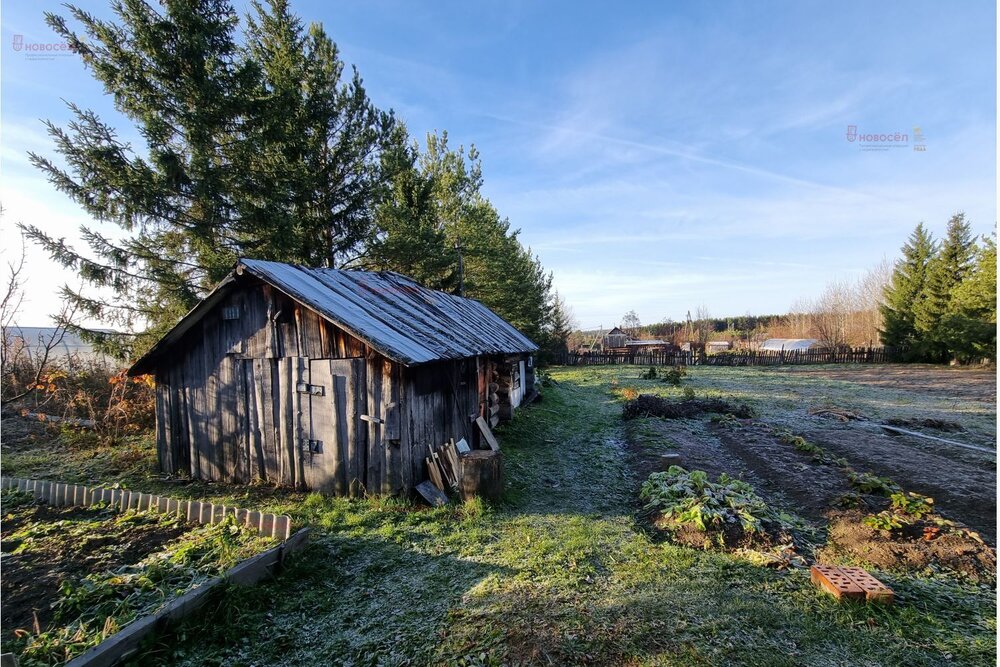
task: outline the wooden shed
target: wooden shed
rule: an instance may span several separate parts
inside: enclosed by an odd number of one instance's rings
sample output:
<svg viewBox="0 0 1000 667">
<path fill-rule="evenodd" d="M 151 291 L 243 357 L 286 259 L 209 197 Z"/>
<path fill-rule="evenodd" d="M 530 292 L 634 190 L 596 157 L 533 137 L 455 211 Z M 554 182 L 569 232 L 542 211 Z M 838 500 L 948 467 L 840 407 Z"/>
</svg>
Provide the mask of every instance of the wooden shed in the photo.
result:
<svg viewBox="0 0 1000 667">
<path fill-rule="evenodd" d="M 618 349 L 625 348 L 631 337 L 619 327 L 614 327 L 603 336 L 602 341 L 602 349 L 607 350 Z"/>
<path fill-rule="evenodd" d="M 193 478 L 241 483 L 257 480 L 342 495 L 407 493 L 427 477 L 424 462 L 429 446 L 464 437 L 475 448 L 481 436 L 475 422 L 477 416 L 496 426 L 534 392 L 533 353 L 538 346 L 478 301 L 425 288 L 399 273 L 316 269 L 244 258 L 226 279 L 128 370 L 130 375 L 154 374 L 156 382 L 157 443 L 160 468 L 167 473 L 186 471 Z"/>
</svg>

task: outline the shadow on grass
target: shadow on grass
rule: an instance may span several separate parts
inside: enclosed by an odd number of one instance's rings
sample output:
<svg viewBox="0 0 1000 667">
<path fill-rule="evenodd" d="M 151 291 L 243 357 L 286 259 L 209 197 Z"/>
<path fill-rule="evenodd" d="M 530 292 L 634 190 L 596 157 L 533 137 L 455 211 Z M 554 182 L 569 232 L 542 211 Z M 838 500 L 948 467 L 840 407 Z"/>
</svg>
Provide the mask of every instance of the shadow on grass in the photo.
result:
<svg viewBox="0 0 1000 667">
<path fill-rule="evenodd" d="M 254 587 L 233 586 L 214 595 L 210 603 L 178 626 L 149 643 L 131 665 L 235 665 L 426 664 L 438 641 L 438 632 L 449 608 L 458 603 L 463 593 L 487 577 L 507 575 L 506 569 L 469 561 L 450 555 L 431 555 L 384 540 L 314 533 L 311 545 L 291 560 L 277 578 Z"/>
</svg>

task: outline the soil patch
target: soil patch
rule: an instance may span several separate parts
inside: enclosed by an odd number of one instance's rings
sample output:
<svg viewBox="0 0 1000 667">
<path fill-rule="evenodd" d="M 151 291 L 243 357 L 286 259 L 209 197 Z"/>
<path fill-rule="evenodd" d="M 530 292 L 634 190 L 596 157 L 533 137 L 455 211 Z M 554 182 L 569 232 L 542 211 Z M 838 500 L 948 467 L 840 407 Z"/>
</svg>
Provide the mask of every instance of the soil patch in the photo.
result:
<svg viewBox="0 0 1000 667">
<path fill-rule="evenodd" d="M 997 372 L 995 367 L 978 369 L 916 364 L 901 365 L 897 364 L 887 365 L 872 364 L 855 366 L 810 367 L 806 366 L 791 367 L 786 371 L 798 375 L 853 383 L 873 387 L 898 389 L 924 395 L 938 395 L 950 398 L 989 402 L 996 403 Z"/>
<path fill-rule="evenodd" d="M 820 524 L 825 523 L 825 514 L 832 507 L 836 505 L 840 498 L 852 491 L 850 484 L 843 472 L 835 467 L 816 462 L 811 454 L 799 452 L 789 445 L 781 442 L 773 435 L 770 427 L 761 423 L 738 429 L 732 429 L 722 426 L 713 426 L 711 430 L 727 449 L 738 457 L 744 466 L 760 480 L 755 488 L 773 504 L 804 518 Z"/>
<path fill-rule="evenodd" d="M 989 546 L 960 531 L 946 533 L 931 539 L 924 539 L 924 526 L 918 523 L 900 530 L 886 531 L 872 528 L 861 523 L 865 513 L 852 510 L 830 512 L 829 543 L 816 553 L 823 562 L 843 562 L 860 563 L 875 569 L 921 571 L 930 567 L 946 568 L 966 575 L 976 580 L 995 581 L 996 565 L 996 554 Z"/>
<path fill-rule="evenodd" d="M 664 453 L 680 456 L 679 464 L 689 470 L 704 470 L 713 478 L 724 472 L 734 478 L 747 481 L 768 504 L 822 526 L 826 521 L 825 514 L 844 495 L 850 493 L 852 489 L 845 475 L 834 467 L 817 463 L 811 455 L 799 452 L 792 447 L 777 440 L 767 425 L 745 420 L 737 428 L 730 424 L 709 424 L 693 420 L 671 421 L 648 420 L 646 427 L 657 431 L 662 439 L 670 444 L 669 449 L 651 447 L 626 429 L 633 468 L 641 484 L 652 472 L 664 470 L 672 461 L 664 458 Z"/>
<path fill-rule="evenodd" d="M 136 563 L 187 531 L 190 527 L 166 524 L 153 517 L 138 516 L 125 526 L 115 522 L 117 511 L 88 508 L 57 508 L 42 504 L 19 507 L 4 517 L 0 539 L 2 554 L 3 576 L 1 581 L 3 642 L 11 640 L 15 629 L 33 627 L 36 616 L 40 628 L 45 629 L 54 615 L 49 605 L 58 597 L 62 581 L 76 581 L 88 575 Z"/>
<path fill-rule="evenodd" d="M 632 400 L 627 402 L 623 410 L 623 419 L 630 419 L 640 417 L 657 417 L 670 419 L 693 418 L 706 413 L 731 414 L 738 418 L 749 418 L 753 416 L 753 411 L 746 405 L 727 401 L 720 399 L 694 399 L 674 400 L 666 399 L 653 395 L 643 394 Z"/>
<path fill-rule="evenodd" d="M 912 418 L 889 418 L 885 423 L 891 426 L 914 428 L 926 428 L 949 433 L 961 432 L 965 430 L 960 424 L 952 421 L 929 418 L 922 419 Z"/>
<path fill-rule="evenodd" d="M 860 428 L 814 428 L 799 430 L 801 435 L 836 456 L 844 457 L 853 468 L 890 478 L 905 489 L 934 497 L 936 510 L 947 518 L 960 522 L 981 533 L 990 544 L 996 544 L 996 502 L 997 474 L 995 460 L 968 450 L 960 450 L 943 445 L 917 443 L 915 438 L 892 437 Z"/>
</svg>

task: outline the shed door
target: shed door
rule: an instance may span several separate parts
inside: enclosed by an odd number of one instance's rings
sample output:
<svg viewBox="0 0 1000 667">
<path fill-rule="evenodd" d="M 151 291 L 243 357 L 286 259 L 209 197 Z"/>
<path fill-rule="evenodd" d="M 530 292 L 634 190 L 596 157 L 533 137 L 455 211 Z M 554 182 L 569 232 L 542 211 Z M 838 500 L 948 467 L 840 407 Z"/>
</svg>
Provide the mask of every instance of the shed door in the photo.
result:
<svg viewBox="0 0 1000 667">
<path fill-rule="evenodd" d="M 367 456 L 366 431 L 359 418 L 365 411 L 365 364 L 363 359 L 318 359 L 309 361 L 301 366 L 301 375 L 296 390 L 300 397 L 298 457 L 301 485 L 310 489 L 328 493 L 361 495 Z"/>
</svg>

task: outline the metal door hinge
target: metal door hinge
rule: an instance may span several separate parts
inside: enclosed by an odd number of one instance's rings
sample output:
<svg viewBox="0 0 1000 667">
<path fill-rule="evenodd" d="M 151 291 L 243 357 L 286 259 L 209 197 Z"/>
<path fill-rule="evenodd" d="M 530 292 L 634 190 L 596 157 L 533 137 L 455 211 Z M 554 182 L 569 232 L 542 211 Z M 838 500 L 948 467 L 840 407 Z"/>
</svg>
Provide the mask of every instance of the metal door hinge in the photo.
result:
<svg viewBox="0 0 1000 667">
<path fill-rule="evenodd" d="M 307 393 L 316 396 L 325 396 L 325 388 L 321 385 L 313 385 L 303 382 L 298 382 L 296 386 L 296 391 L 299 393 Z"/>
</svg>

